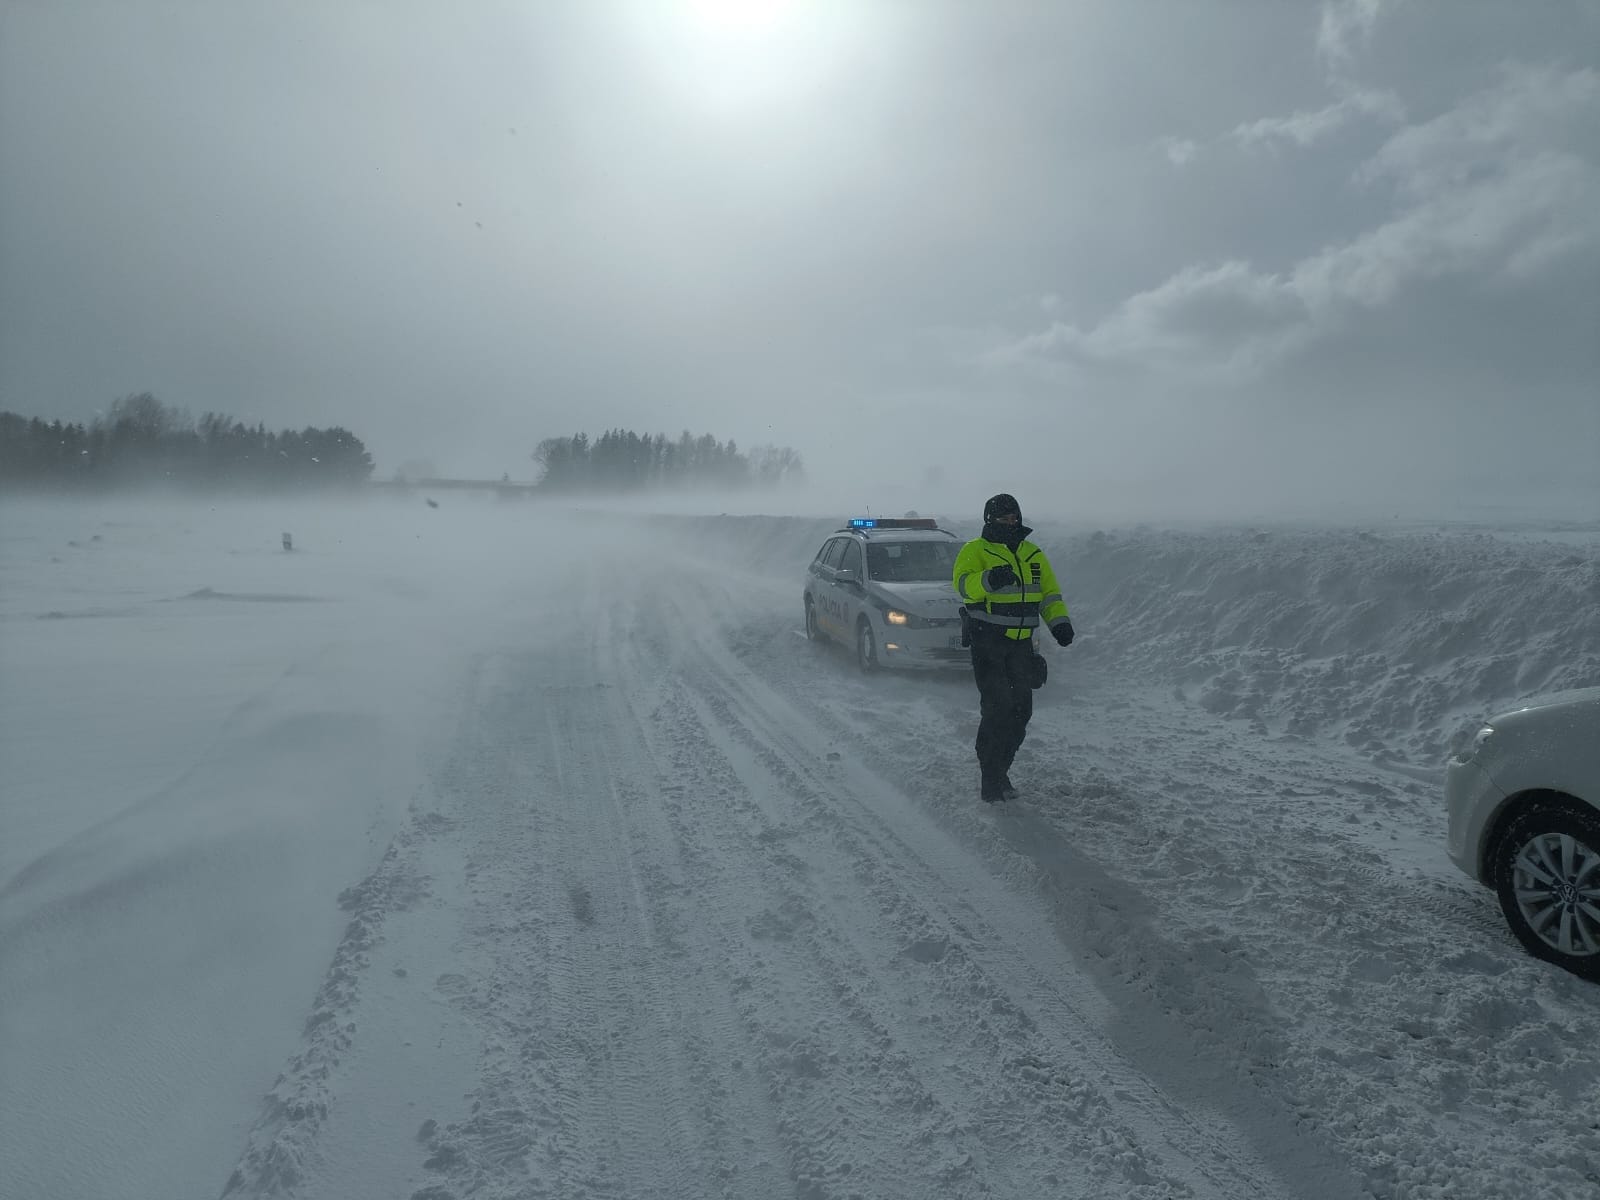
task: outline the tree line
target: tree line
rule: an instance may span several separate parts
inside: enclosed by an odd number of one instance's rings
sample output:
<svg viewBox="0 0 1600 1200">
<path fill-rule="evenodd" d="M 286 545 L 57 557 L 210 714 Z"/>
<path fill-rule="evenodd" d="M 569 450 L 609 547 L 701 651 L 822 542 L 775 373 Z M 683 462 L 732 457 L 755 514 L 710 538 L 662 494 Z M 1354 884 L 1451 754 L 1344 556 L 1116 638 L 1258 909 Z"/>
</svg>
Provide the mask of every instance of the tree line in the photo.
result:
<svg viewBox="0 0 1600 1200">
<path fill-rule="evenodd" d="M 359 438 L 342 428 L 269 431 L 261 424 L 251 427 L 222 414 L 208 412 L 196 422 L 187 411 L 164 404 L 148 392 L 117 398 L 104 416 L 85 424 L 28 418 L 0 411 L 0 485 L 83 490 L 156 482 L 208 488 L 258 488 L 294 490 L 364 484 L 371 475 L 374 463 Z"/>
<path fill-rule="evenodd" d="M 591 440 L 586 433 L 544 439 L 531 456 L 540 469 L 538 488 L 553 491 L 628 491 L 678 487 L 767 487 L 800 481 L 805 476 L 801 456 L 791 448 L 764 444 L 742 453 L 733 439 L 723 443 L 708 434 L 697 436 L 685 430 L 675 440 L 664 434 L 641 435 L 631 430 L 612 429 Z"/>
</svg>

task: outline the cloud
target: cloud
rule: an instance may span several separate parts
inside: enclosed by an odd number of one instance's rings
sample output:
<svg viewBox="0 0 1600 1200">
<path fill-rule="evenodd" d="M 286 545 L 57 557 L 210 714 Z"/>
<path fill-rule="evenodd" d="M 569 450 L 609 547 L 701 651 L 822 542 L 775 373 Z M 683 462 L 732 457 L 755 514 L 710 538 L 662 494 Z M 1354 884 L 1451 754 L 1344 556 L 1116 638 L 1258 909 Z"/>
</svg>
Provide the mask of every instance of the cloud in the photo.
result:
<svg viewBox="0 0 1600 1200">
<path fill-rule="evenodd" d="M 1268 117 L 1238 125 L 1229 136 L 1246 149 L 1286 142 L 1304 148 L 1334 133 L 1359 117 L 1372 117 L 1390 123 L 1401 122 L 1405 116 L 1404 106 L 1396 95 L 1388 91 L 1358 90 L 1350 93 L 1334 103 L 1314 111 L 1298 111 L 1286 117 Z"/>
<path fill-rule="evenodd" d="M 1316 42 L 1317 55 L 1331 74 L 1341 76 L 1352 66 L 1358 52 L 1366 48 L 1383 9 L 1389 6 L 1385 0 L 1329 0 L 1322 6 Z"/>
<path fill-rule="evenodd" d="M 1386 0 L 1328 0 L 1322 7 L 1316 42 L 1317 59 L 1323 64 L 1329 83 L 1341 95 L 1334 102 L 1316 110 L 1298 110 L 1287 116 L 1272 116 L 1238 124 L 1229 136 L 1246 150 L 1288 143 L 1303 149 L 1329 136 L 1360 118 L 1371 118 L 1390 124 L 1405 120 L 1405 108 L 1395 93 L 1361 86 L 1352 81 L 1358 53 L 1366 50 Z"/>
<path fill-rule="evenodd" d="M 1401 124 L 1406 118 L 1405 105 L 1394 91 L 1358 85 L 1351 78 L 1358 44 L 1364 50 L 1384 0 L 1339 0 L 1324 4 L 1317 39 L 1317 54 L 1327 70 L 1327 81 L 1339 98 L 1317 109 L 1298 109 L 1285 116 L 1267 116 L 1237 124 L 1223 139 L 1246 151 L 1275 150 L 1286 147 L 1305 149 L 1364 119 L 1387 125 Z M 1203 147 L 1193 139 L 1169 136 L 1157 141 L 1171 164 L 1181 167 L 1196 159 Z"/>
<path fill-rule="evenodd" d="M 1315 341 L 1336 338 L 1360 315 L 1394 307 L 1412 289 L 1452 278 L 1489 288 L 1535 284 L 1545 271 L 1600 257 L 1600 166 L 1589 131 L 1600 127 L 1600 72 L 1523 66 L 1503 69 L 1500 80 L 1437 118 L 1399 130 L 1359 168 L 1355 182 L 1367 189 L 1391 188 L 1394 202 L 1388 219 L 1360 234 L 1306 256 L 1281 273 L 1263 270 L 1242 259 L 1185 267 L 1155 287 L 1126 298 L 1100 322 L 1086 328 L 1057 320 L 1046 330 L 1006 342 L 984 357 L 989 365 L 1092 365 L 1208 373 L 1233 378 L 1252 376 Z"/>
<path fill-rule="evenodd" d="M 1194 160 L 1199 153 L 1200 147 L 1194 140 L 1170 136 L 1160 139 L 1159 145 L 1169 162 L 1174 166 L 1181 167 Z"/>
<path fill-rule="evenodd" d="M 1505 68 L 1500 82 L 1437 118 L 1399 131 L 1357 172 L 1357 180 L 1369 187 L 1391 185 L 1404 208 L 1394 219 L 1345 246 L 1319 254 L 1296 269 L 1304 290 L 1371 306 L 1389 301 L 1406 280 L 1465 275 L 1501 282 L 1527 280 L 1560 259 L 1600 254 L 1600 160 L 1591 131 L 1600 127 L 1600 71 L 1521 66 Z"/>
<path fill-rule="evenodd" d="M 1453 109 L 1427 122 L 1412 125 L 1395 134 L 1363 169 L 1357 178 L 1368 183 L 1388 178 L 1412 195 L 1425 196 L 1478 179 L 1487 170 L 1514 170 L 1527 159 L 1552 153 L 1579 160 L 1594 154 L 1600 109 L 1600 74 L 1591 68 L 1563 70 L 1550 66 L 1515 64 L 1502 68 L 1498 84 L 1470 97 Z"/>
<path fill-rule="evenodd" d="M 1152 289 L 1130 297 L 1102 322 L 1086 331 L 1066 322 L 1055 322 L 1047 329 L 997 349 L 988 360 L 996 365 L 1062 361 L 1086 365 L 1119 365 L 1188 370 L 1245 368 L 1258 357 L 1275 352 L 1282 339 L 1307 326 L 1309 315 L 1288 280 L 1255 271 L 1244 261 L 1229 261 L 1215 266 L 1191 266 Z"/>
</svg>

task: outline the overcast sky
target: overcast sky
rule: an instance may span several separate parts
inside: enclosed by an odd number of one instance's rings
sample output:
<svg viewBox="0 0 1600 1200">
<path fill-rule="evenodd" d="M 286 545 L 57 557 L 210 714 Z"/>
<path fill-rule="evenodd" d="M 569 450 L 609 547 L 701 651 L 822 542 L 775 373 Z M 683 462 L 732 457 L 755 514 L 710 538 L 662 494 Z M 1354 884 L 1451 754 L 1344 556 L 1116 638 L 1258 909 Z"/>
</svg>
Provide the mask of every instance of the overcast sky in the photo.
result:
<svg viewBox="0 0 1600 1200">
<path fill-rule="evenodd" d="M 970 0 L 589 0 L 161 3 L 0 0 L 0 409 L 83 420 L 130 391 L 275 427 L 341 424 L 363 437 L 385 476 L 410 458 L 459 474 L 531 476 L 530 450 L 544 437 L 616 426 L 795 446 L 817 482 L 869 503 L 874 478 L 914 490 L 935 473 L 979 498 L 1001 488 L 1066 507 L 1092 496 L 1182 507 L 1233 496 L 1266 509 L 1339 498 L 1415 501 L 1555 485 L 1600 499 L 1600 0 Z"/>
</svg>

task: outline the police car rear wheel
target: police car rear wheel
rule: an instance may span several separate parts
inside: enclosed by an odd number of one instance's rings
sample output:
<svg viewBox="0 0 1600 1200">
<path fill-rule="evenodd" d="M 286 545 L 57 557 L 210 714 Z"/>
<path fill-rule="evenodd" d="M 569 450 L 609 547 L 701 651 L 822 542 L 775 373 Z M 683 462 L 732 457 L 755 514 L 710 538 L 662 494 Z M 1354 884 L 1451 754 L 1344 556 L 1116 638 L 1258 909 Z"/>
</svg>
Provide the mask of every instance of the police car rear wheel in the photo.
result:
<svg viewBox="0 0 1600 1200">
<path fill-rule="evenodd" d="M 858 665 L 863 672 L 872 672 L 877 666 L 875 638 L 868 622 L 863 618 L 858 622 L 857 639 L 857 657 Z"/>
</svg>

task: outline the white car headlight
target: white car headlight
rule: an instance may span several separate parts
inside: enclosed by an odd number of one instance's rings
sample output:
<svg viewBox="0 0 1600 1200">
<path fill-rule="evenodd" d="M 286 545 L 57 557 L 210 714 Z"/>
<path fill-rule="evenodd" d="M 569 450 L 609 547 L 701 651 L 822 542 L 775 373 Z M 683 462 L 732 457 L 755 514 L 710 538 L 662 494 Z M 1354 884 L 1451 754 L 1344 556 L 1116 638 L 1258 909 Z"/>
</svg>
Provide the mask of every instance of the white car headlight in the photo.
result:
<svg viewBox="0 0 1600 1200">
<path fill-rule="evenodd" d="M 902 626 L 908 624 L 909 618 L 907 614 L 901 611 L 890 609 L 885 614 L 887 622 L 892 625 Z"/>
<path fill-rule="evenodd" d="M 1462 763 L 1470 762 L 1477 758 L 1491 741 L 1495 731 L 1491 726 L 1482 726 L 1473 736 L 1470 741 L 1465 744 L 1457 743 L 1458 747 L 1453 756 L 1456 761 Z"/>
</svg>

